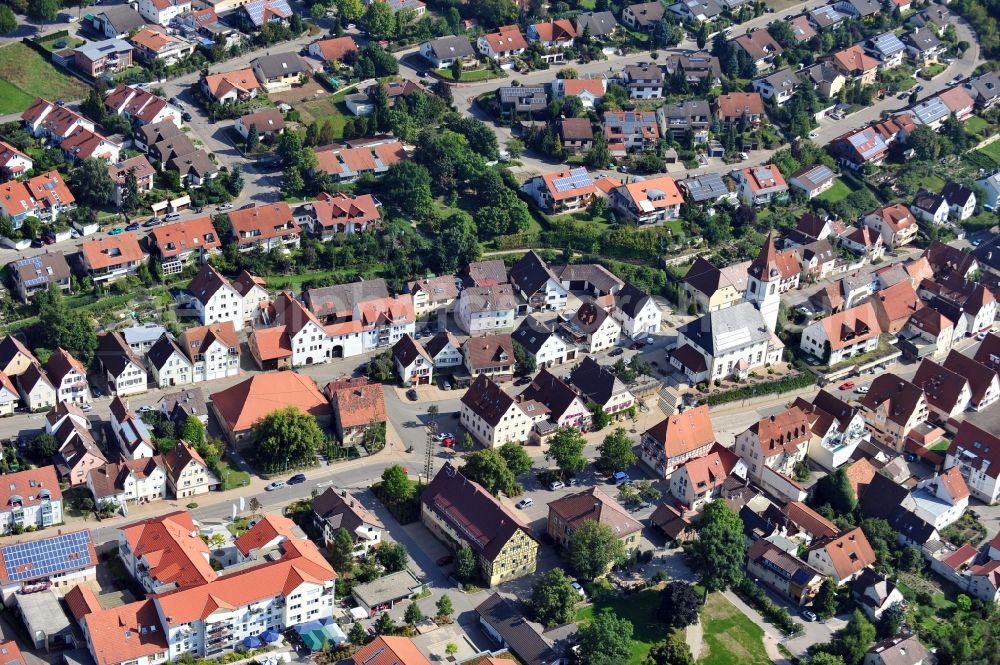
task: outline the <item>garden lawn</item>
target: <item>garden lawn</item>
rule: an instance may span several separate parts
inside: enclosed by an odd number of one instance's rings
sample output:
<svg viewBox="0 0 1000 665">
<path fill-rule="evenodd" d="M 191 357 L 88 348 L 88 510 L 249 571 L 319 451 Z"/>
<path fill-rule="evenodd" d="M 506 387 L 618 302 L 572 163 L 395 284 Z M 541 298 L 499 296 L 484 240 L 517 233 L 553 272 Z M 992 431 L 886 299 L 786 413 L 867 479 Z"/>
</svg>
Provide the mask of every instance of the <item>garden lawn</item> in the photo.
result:
<svg viewBox="0 0 1000 665">
<path fill-rule="evenodd" d="M 1000 141 L 995 141 L 977 151 L 989 156 L 996 164 L 1000 164 Z"/>
<path fill-rule="evenodd" d="M 334 138 L 338 139 L 343 138 L 344 127 L 348 118 L 344 111 L 334 100 L 331 96 L 299 103 L 294 106 L 300 114 L 303 124 L 308 124 L 314 121 L 332 122 Z"/>
<path fill-rule="evenodd" d="M 836 203 L 847 197 L 853 190 L 839 178 L 834 180 L 834 184 L 827 190 L 817 197 L 821 201 L 829 203 Z"/>
<path fill-rule="evenodd" d="M 71 100 L 82 99 L 87 93 L 87 86 L 77 79 L 63 73 L 38 53 L 18 42 L 0 49 L 0 115 L 23 111 L 28 107 L 36 96 L 52 100 L 60 99 Z"/>
<path fill-rule="evenodd" d="M 978 116 L 973 115 L 965 121 L 965 128 L 968 133 L 976 135 L 984 136 L 986 131 L 991 126 L 989 122 Z"/>
<path fill-rule="evenodd" d="M 222 482 L 222 490 L 224 491 L 240 487 L 246 484 L 248 485 L 250 480 L 250 475 L 246 472 L 231 466 L 226 461 L 220 461 L 217 466 L 220 481 Z"/>
<path fill-rule="evenodd" d="M 945 182 L 941 177 L 934 175 L 926 175 L 921 182 L 921 186 L 934 193 L 938 193 L 943 189 Z"/>
<path fill-rule="evenodd" d="M 720 593 L 715 593 L 709 596 L 700 613 L 704 636 L 704 643 L 699 665 L 731 665 L 736 662 L 742 665 L 769 665 L 772 661 L 767 655 L 763 643 L 764 631 L 741 612 Z"/>
<path fill-rule="evenodd" d="M 653 645 L 667 636 L 667 631 L 656 622 L 656 615 L 659 604 L 659 587 L 627 596 L 612 595 L 606 599 L 595 601 L 592 605 L 578 611 L 575 618 L 576 623 L 588 623 L 596 613 L 606 608 L 611 610 L 616 616 L 628 619 L 634 626 L 631 657 L 628 661 L 629 665 L 639 665 L 644 659 Z"/>
</svg>

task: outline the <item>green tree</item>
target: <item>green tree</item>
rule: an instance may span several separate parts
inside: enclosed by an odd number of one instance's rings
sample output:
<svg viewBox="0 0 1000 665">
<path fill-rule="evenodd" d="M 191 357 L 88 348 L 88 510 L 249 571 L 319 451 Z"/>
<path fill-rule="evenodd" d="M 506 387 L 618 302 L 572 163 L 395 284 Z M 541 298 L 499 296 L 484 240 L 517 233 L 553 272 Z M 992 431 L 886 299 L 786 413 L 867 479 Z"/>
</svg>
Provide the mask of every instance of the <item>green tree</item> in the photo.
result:
<svg viewBox="0 0 1000 665">
<path fill-rule="evenodd" d="M 507 467 L 515 478 L 520 476 L 530 471 L 533 465 L 533 461 L 522 445 L 514 442 L 506 442 L 497 449 L 500 455 L 504 460 Z"/>
<path fill-rule="evenodd" d="M 357 647 L 363 646 L 368 640 L 368 635 L 362 623 L 356 620 L 352 626 L 348 636 L 348 638 L 351 644 Z"/>
<path fill-rule="evenodd" d="M 387 573 L 392 573 L 399 572 L 405 569 L 409 560 L 408 552 L 405 546 L 400 543 L 393 542 L 387 543 L 383 542 L 376 550 L 376 559 L 383 567 Z"/>
<path fill-rule="evenodd" d="M 642 665 L 693 665 L 694 661 L 689 647 L 679 634 L 675 633 L 665 639 L 653 645 Z"/>
<path fill-rule="evenodd" d="M 477 577 L 478 567 L 475 555 L 467 544 L 463 543 L 457 551 L 455 555 L 453 572 L 456 579 L 462 582 L 471 582 Z"/>
<path fill-rule="evenodd" d="M 455 59 L 452 63 L 450 67 L 450 71 L 452 79 L 457 82 L 461 80 L 463 72 L 463 65 L 460 59 Z"/>
<path fill-rule="evenodd" d="M 612 157 L 606 141 L 602 133 L 594 137 L 593 143 L 585 158 L 586 163 L 593 168 L 606 169 L 612 162 Z"/>
<path fill-rule="evenodd" d="M 815 484 L 811 498 L 811 502 L 814 507 L 829 505 L 836 514 L 844 515 L 852 513 L 857 504 L 857 499 L 849 478 L 844 467 L 842 467 L 833 473 L 823 477 Z"/>
<path fill-rule="evenodd" d="M 844 660 L 838 655 L 820 651 L 813 654 L 805 661 L 804 660 L 805 665 L 844 665 Z"/>
<path fill-rule="evenodd" d="M 443 220 L 436 248 L 439 270 L 440 274 L 453 274 L 461 267 L 478 260 L 481 256 L 481 247 L 478 241 L 476 226 L 471 216 L 463 211 L 456 211 Z"/>
<path fill-rule="evenodd" d="M 448 618 L 454 613 L 452 602 L 450 598 L 447 594 L 443 594 L 437 601 L 436 604 L 437 616 L 443 618 Z"/>
<path fill-rule="evenodd" d="M 28 10 L 27 12 L 29 17 L 36 20 L 51 21 L 55 20 L 62 5 L 58 0 L 28 0 Z"/>
<path fill-rule="evenodd" d="M 899 634 L 901 628 L 906 618 L 906 613 L 902 603 L 896 602 L 884 611 L 878 622 L 877 630 L 878 634 L 881 638 L 889 638 Z"/>
<path fill-rule="evenodd" d="M 702 584 L 710 592 L 723 590 L 737 583 L 743 574 L 743 568 L 745 551 L 742 520 L 724 501 L 714 501 L 707 506 L 703 513 L 698 539 L 693 542 L 690 552 L 691 563 L 700 571 Z"/>
<path fill-rule="evenodd" d="M 906 145 L 914 150 L 916 158 L 920 160 L 929 161 L 937 159 L 940 155 L 941 151 L 941 143 L 939 134 L 927 125 L 919 125 L 909 134 Z"/>
<path fill-rule="evenodd" d="M 18 26 L 16 17 L 13 11 L 5 5 L 0 6 L 0 33 L 7 34 L 15 31 Z"/>
<path fill-rule="evenodd" d="M 596 520 L 588 520 L 573 531 L 569 539 L 569 564 L 574 573 L 580 578 L 591 581 L 606 575 L 614 563 L 625 557 L 625 549 L 615 532 L 609 527 Z"/>
<path fill-rule="evenodd" d="M 488 448 L 468 454 L 465 459 L 465 463 L 461 469 L 462 474 L 469 479 L 475 481 L 492 494 L 502 492 L 508 496 L 519 494 L 521 490 L 514 475 L 508 467 L 504 458 L 497 450 Z"/>
<path fill-rule="evenodd" d="M 796 39 L 789 23 L 783 20 L 772 21 L 767 28 L 768 34 L 785 49 L 796 44 Z"/>
<path fill-rule="evenodd" d="M 392 36 L 395 30 L 395 17 L 389 4 L 383 0 L 376 0 L 369 5 L 364 15 L 363 22 L 370 35 L 376 39 L 385 39 Z"/>
<path fill-rule="evenodd" d="M 697 622 L 700 600 L 697 593 L 692 585 L 683 581 L 671 581 L 661 590 L 657 615 L 657 620 L 667 628 L 684 628 Z"/>
<path fill-rule="evenodd" d="M 404 160 L 391 166 L 381 178 L 381 192 L 388 203 L 404 214 L 419 219 L 425 219 L 433 213 L 434 205 L 431 187 L 431 175 L 425 167 L 412 161 Z"/>
<path fill-rule="evenodd" d="M 336 0 L 335 4 L 337 8 L 338 15 L 342 23 L 349 23 L 358 21 L 364 14 L 364 7 L 361 0 Z"/>
<path fill-rule="evenodd" d="M 578 640 L 580 648 L 580 654 L 587 665 L 619 665 L 629 660 L 631 656 L 633 625 L 628 619 L 618 617 L 609 609 L 605 609 L 595 615 L 591 622 L 581 627 L 578 632 Z"/>
<path fill-rule="evenodd" d="M 559 626 L 571 621 L 574 615 L 574 608 L 580 596 L 572 586 L 572 581 L 560 568 L 555 568 L 539 575 L 532 590 L 532 594 L 529 604 L 534 619 L 547 627 Z"/>
<path fill-rule="evenodd" d="M 831 578 L 825 578 L 813 602 L 813 607 L 819 617 L 825 620 L 835 615 L 837 607 L 837 587 Z"/>
<path fill-rule="evenodd" d="M 59 445 L 57 439 L 51 434 L 46 432 L 42 432 L 33 438 L 28 448 L 28 455 L 34 460 L 41 462 L 48 462 L 59 450 Z"/>
<path fill-rule="evenodd" d="M 305 413 L 293 405 L 271 412 L 256 424 L 253 429 L 256 453 L 266 468 L 283 470 L 296 465 L 314 462 L 316 451 L 325 445 L 326 438 L 313 415 Z"/>
<path fill-rule="evenodd" d="M 387 612 L 382 612 L 379 616 L 374 626 L 375 630 L 378 635 L 393 635 L 396 631 L 396 625 L 394 621 Z"/>
<path fill-rule="evenodd" d="M 390 504 L 398 504 L 406 501 L 413 495 L 413 487 L 405 471 L 402 466 L 397 464 L 388 467 L 384 470 L 381 477 L 382 483 L 380 489 L 380 493 L 383 500 Z"/>
<path fill-rule="evenodd" d="M 518 375 L 522 376 L 533 375 L 537 368 L 536 358 L 527 351 L 525 347 L 515 340 L 513 344 L 514 355 L 517 367 L 517 371 Z"/>
<path fill-rule="evenodd" d="M 115 186 L 108 172 L 106 163 L 96 159 L 87 159 L 74 169 L 71 175 L 72 189 L 77 194 L 77 198 L 95 207 L 104 207 L 113 203 Z"/>
<path fill-rule="evenodd" d="M 350 573 L 354 566 L 354 544 L 353 539 L 347 529 L 342 527 L 335 533 L 333 542 L 330 548 L 330 564 L 338 574 L 342 575 Z"/>
<path fill-rule="evenodd" d="M 628 469 L 636 463 L 637 457 L 633 451 L 633 443 L 624 428 L 619 427 L 607 435 L 599 446 L 599 456 L 594 465 L 606 472 L 610 472 Z"/>
<path fill-rule="evenodd" d="M 136 210 L 139 206 L 139 197 L 140 195 L 138 182 L 135 172 L 135 168 L 130 168 L 126 173 L 125 179 L 121 187 L 120 200 L 121 202 L 120 209 L 126 213 L 130 213 Z"/>
<path fill-rule="evenodd" d="M 594 431 L 601 431 L 611 423 L 611 417 L 608 413 L 604 411 L 603 407 L 596 403 L 592 402 L 587 406 L 591 412 L 591 423 Z"/>
<path fill-rule="evenodd" d="M 424 615 L 416 601 L 412 601 L 405 611 L 404 616 L 404 620 L 409 626 L 414 626 L 424 620 Z"/>
<path fill-rule="evenodd" d="M 180 436 L 193 447 L 200 452 L 202 451 L 205 443 L 205 428 L 203 423 L 195 416 L 188 416 L 184 421 Z"/>
<path fill-rule="evenodd" d="M 260 135 L 256 123 L 252 123 L 248 130 L 245 145 L 245 151 L 249 153 L 255 152 L 258 148 L 260 144 Z"/>
<path fill-rule="evenodd" d="M 260 501 L 257 497 L 251 497 L 247 505 L 247 507 L 251 514 L 251 519 L 255 519 L 258 514 L 262 511 L 263 507 Z"/>
<path fill-rule="evenodd" d="M 855 610 L 846 626 L 835 634 L 832 641 L 833 651 L 842 657 L 845 665 L 858 665 L 862 660 L 865 653 L 874 641 L 876 636 L 876 630 L 860 610 Z"/>
<path fill-rule="evenodd" d="M 80 309 L 71 309 L 66 302 L 61 291 L 51 284 L 49 289 L 36 294 L 35 301 L 38 308 L 38 325 L 35 340 L 41 346 L 51 349 L 63 348 L 86 366 L 90 364 L 97 346 L 97 339 L 93 324 Z"/>
<path fill-rule="evenodd" d="M 556 465 L 565 476 L 571 477 L 585 468 L 587 461 L 583 455 L 586 444 L 586 440 L 578 429 L 567 426 L 559 428 L 553 435 L 546 455 L 546 459 L 555 461 Z"/>
</svg>

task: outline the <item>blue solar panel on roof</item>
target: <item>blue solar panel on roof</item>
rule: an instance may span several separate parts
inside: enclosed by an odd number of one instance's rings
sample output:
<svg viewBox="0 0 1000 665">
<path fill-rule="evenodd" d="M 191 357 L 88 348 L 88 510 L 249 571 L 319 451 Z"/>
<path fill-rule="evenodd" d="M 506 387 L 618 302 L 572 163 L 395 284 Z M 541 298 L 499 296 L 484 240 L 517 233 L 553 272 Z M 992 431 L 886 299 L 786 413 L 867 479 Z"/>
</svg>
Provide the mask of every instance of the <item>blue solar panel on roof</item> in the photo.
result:
<svg viewBox="0 0 1000 665">
<path fill-rule="evenodd" d="M 15 582 L 31 579 L 36 579 L 95 564 L 90 555 L 90 534 L 88 530 L 0 548 L 7 577 L 10 581 Z"/>
</svg>

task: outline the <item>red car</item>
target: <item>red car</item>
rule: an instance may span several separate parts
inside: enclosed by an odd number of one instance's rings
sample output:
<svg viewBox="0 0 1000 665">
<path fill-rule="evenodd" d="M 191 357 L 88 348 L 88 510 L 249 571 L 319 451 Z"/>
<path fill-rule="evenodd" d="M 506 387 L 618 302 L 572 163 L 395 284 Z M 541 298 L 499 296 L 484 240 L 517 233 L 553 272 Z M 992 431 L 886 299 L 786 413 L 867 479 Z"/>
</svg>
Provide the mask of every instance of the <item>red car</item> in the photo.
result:
<svg viewBox="0 0 1000 665">
<path fill-rule="evenodd" d="M 840 390 L 844 391 L 853 389 L 855 386 L 855 382 L 851 381 L 843 382 L 839 387 Z"/>
<path fill-rule="evenodd" d="M 455 443 L 455 439 L 452 437 L 446 437 L 446 438 L 442 440 L 442 445 L 446 447 L 453 447 Z"/>
</svg>

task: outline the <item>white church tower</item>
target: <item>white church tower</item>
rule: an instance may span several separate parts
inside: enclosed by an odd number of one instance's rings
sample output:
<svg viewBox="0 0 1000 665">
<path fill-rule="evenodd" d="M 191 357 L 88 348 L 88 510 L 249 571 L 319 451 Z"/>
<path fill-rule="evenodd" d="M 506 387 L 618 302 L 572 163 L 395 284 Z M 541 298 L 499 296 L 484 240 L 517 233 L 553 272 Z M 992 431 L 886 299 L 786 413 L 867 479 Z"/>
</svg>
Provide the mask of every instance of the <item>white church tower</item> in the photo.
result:
<svg viewBox="0 0 1000 665">
<path fill-rule="evenodd" d="M 780 306 L 780 290 L 781 274 L 777 262 L 777 251 L 775 247 L 773 232 L 770 232 L 760 253 L 748 269 L 748 282 L 745 299 L 756 307 L 761 313 L 766 324 L 771 331 L 775 332 Z"/>
</svg>

